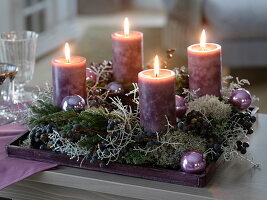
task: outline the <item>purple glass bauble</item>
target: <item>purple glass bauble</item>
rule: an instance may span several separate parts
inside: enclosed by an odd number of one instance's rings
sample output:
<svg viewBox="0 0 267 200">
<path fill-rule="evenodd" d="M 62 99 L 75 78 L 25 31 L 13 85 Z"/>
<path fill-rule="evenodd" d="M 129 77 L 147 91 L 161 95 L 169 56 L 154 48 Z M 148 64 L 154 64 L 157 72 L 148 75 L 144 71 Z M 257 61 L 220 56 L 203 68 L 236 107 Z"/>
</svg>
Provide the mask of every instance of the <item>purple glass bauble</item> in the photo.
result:
<svg viewBox="0 0 267 200">
<path fill-rule="evenodd" d="M 185 114 L 187 109 L 186 103 L 184 98 L 180 96 L 176 95 L 175 97 L 176 103 L 176 115 L 178 118 L 182 118 Z"/>
<path fill-rule="evenodd" d="M 124 94 L 124 89 L 122 85 L 123 84 L 121 84 L 117 82 L 110 82 L 106 87 L 106 88 L 110 95 L 120 95 Z"/>
<path fill-rule="evenodd" d="M 237 89 L 232 92 L 229 99 L 230 103 L 232 104 L 241 110 L 245 110 L 245 109 L 249 108 L 250 104 L 251 106 L 251 101 L 252 101 L 250 92 L 242 88 L 238 89 Z"/>
<path fill-rule="evenodd" d="M 97 77 L 94 71 L 90 68 L 86 68 L 86 81 L 90 81 L 90 85 L 92 86 L 95 85 L 97 78 Z"/>
<path fill-rule="evenodd" d="M 80 96 L 78 95 L 75 95 L 71 96 L 66 96 L 62 101 L 62 110 L 65 111 L 72 110 L 76 112 L 80 112 L 84 110 L 85 110 L 86 104 L 85 100 Z"/>
<path fill-rule="evenodd" d="M 199 173 L 203 172 L 205 170 L 206 166 L 206 162 L 203 155 L 201 153 L 195 152 L 188 152 L 182 156 L 180 163 L 181 170 L 187 173 L 193 173 L 191 174 Z"/>
</svg>

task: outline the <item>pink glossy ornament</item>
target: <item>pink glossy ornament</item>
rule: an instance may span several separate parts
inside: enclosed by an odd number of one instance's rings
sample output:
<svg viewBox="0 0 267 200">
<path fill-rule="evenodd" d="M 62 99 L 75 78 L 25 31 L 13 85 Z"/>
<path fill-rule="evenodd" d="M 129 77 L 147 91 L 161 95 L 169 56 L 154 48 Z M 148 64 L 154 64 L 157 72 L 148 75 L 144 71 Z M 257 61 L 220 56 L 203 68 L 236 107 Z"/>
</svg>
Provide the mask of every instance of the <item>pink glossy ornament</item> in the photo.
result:
<svg viewBox="0 0 267 200">
<path fill-rule="evenodd" d="M 71 96 L 66 96 L 62 101 L 62 110 L 65 111 L 71 110 L 76 112 L 80 112 L 84 110 L 85 110 L 86 104 L 85 100 L 80 96 L 78 95 L 75 95 Z"/>
<path fill-rule="evenodd" d="M 181 170 L 187 173 L 196 174 L 196 173 L 200 173 L 204 171 L 206 167 L 206 162 L 204 157 L 203 154 L 196 152 L 192 151 L 194 152 L 188 152 L 182 156 L 180 163 Z"/>
<path fill-rule="evenodd" d="M 121 84 L 117 82 L 110 82 L 106 87 L 106 89 L 108 92 L 110 96 L 115 96 L 124 94 L 124 89 L 122 85 L 123 84 Z"/>
<path fill-rule="evenodd" d="M 181 118 L 185 115 L 187 108 L 185 100 L 182 96 L 177 95 L 175 96 L 176 106 L 176 116 L 179 118 Z"/>
<path fill-rule="evenodd" d="M 94 71 L 90 68 L 86 68 L 86 81 L 90 81 L 92 83 L 90 84 L 91 86 L 95 85 L 97 77 Z"/>
<path fill-rule="evenodd" d="M 229 99 L 229 102 L 241 110 L 245 110 L 245 109 L 249 108 L 250 104 L 251 106 L 251 101 L 252 101 L 250 92 L 242 88 L 238 89 L 237 89 L 232 92 Z"/>
</svg>

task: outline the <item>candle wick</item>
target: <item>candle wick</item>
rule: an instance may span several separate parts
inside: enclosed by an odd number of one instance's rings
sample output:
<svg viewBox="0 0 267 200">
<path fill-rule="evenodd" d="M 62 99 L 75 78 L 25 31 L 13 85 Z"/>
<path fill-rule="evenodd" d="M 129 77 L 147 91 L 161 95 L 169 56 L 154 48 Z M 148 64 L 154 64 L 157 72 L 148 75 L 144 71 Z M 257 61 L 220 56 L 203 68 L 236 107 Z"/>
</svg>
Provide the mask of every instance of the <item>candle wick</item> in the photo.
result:
<svg viewBox="0 0 267 200">
<path fill-rule="evenodd" d="M 67 63 L 70 63 L 70 59 L 67 59 Z"/>
<path fill-rule="evenodd" d="M 201 51 L 207 51 L 209 49 L 205 46 L 201 46 Z"/>
</svg>

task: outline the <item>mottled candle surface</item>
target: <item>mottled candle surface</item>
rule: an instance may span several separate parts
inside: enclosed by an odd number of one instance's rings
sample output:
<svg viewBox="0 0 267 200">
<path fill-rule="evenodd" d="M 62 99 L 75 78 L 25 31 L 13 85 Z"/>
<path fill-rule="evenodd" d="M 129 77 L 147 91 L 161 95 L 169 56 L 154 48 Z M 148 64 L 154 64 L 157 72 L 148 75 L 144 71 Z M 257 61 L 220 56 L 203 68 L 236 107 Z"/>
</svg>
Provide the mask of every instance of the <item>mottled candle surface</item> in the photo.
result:
<svg viewBox="0 0 267 200">
<path fill-rule="evenodd" d="M 64 97 L 74 95 L 79 95 L 85 99 L 86 99 L 86 59 L 83 57 L 75 56 L 71 56 L 70 60 L 68 63 L 65 57 L 63 57 L 57 58 L 52 60 L 52 66 L 53 88 L 53 104 L 60 107 L 62 101 Z"/>
<path fill-rule="evenodd" d="M 112 39 L 112 53 L 113 69 L 113 73 L 115 80 L 120 81 L 124 83 L 130 83 L 137 82 L 138 78 L 138 73 L 143 70 L 143 33 L 135 31 L 131 31 L 127 36 L 122 32 L 118 32 L 114 33 L 111 35 Z"/>
<path fill-rule="evenodd" d="M 196 96 L 202 96 L 207 94 L 210 95 L 221 96 L 221 46 L 217 44 L 210 43 L 206 43 L 204 48 L 199 45 L 201 44 L 195 44 L 188 47 L 188 59 L 189 81 L 189 86 L 191 91 L 199 89 Z"/>
<path fill-rule="evenodd" d="M 167 118 L 171 125 L 175 124 L 176 119 L 175 100 L 175 74 L 172 70 L 160 69 L 157 77 L 155 77 L 153 68 L 152 70 L 147 70 L 143 71 L 138 74 L 139 97 L 140 113 L 140 117 L 141 125 L 144 127 L 145 131 L 152 132 L 161 132 L 167 130 Z"/>
</svg>

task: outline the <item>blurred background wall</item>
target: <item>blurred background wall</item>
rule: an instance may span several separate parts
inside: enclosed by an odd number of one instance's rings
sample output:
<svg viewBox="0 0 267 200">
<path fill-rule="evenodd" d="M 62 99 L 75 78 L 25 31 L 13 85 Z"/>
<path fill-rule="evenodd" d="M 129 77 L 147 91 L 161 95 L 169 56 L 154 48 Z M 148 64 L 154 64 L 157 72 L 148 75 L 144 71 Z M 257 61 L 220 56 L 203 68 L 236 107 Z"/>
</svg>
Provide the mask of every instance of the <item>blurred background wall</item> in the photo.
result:
<svg viewBox="0 0 267 200">
<path fill-rule="evenodd" d="M 77 2 L 72 0 L 0 0 L 1 4 L 0 9 L 0 31 L 3 32 L 13 30 L 31 30 L 40 33 L 37 55 L 38 57 L 47 53 L 54 49 L 63 43 L 67 40 L 73 39 L 78 37 L 78 29 L 76 21 L 75 23 L 75 18 L 77 14 Z"/>
<path fill-rule="evenodd" d="M 63 45 L 66 41 L 70 41 L 73 54 L 84 56 L 90 61 L 101 61 L 105 59 L 111 59 L 111 45 L 110 34 L 115 31 L 122 30 L 123 19 L 127 16 L 130 21 L 131 30 L 138 30 L 144 33 L 145 62 L 149 62 L 157 52 L 162 58 L 167 48 L 176 48 L 177 52 L 171 65 L 176 66 L 187 65 L 186 49 L 189 44 L 198 43 L 201 30 L 205 27 L 207 34 L 207 41 L 221 44 L 223 51 L 223 68 L 224 74 L 238 76 L 242 78 L 248 78 L 252 85 L 248 87 L 255 94 L 261 98 L 260 104 L 263 112 L 267 112 L 267 30 L 267 0 L 226 0 L 222 1 L 214 0 L 0 0 L 0 32 L 25 29 L 35 31 L 40 34 L 38 45 L 38 58 L 34 78 L 30 85 L 41 85 L 47 81 L 51 81 L 51 74 L 50 59 L 63 54 Z"/>
</svg>

